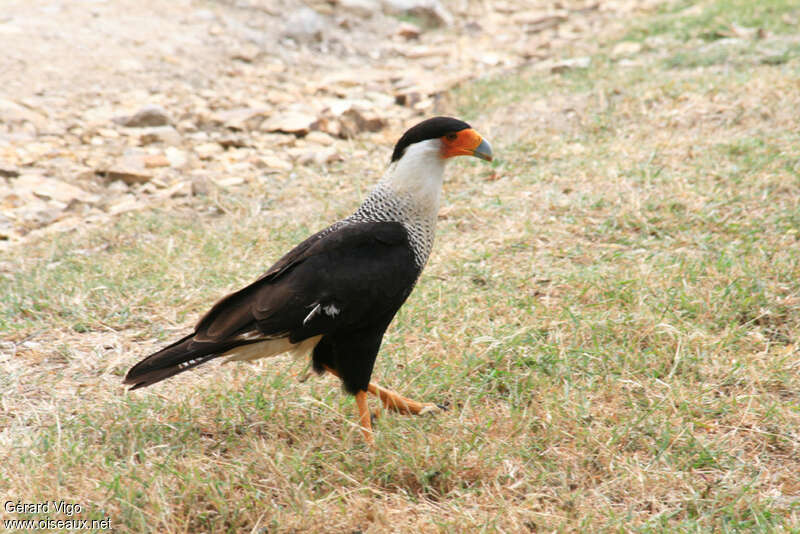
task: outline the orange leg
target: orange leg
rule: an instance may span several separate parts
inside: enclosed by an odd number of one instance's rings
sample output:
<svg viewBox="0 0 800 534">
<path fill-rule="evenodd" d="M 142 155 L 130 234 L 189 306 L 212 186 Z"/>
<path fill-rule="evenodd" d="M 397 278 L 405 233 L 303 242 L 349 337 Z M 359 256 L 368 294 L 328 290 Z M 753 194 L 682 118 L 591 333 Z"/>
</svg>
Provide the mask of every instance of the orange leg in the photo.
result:
<svg viewBox="0 0 800 534">
<path fill-rule="evenodd" d="M 366 391 L 360 391 L 355 395 L 361 429 L 365 440 L 369 445 L 374 446 L 374 441 L 371 424 L 371 415 L 369 410 Z"/>
<path fill-rule="evenodd" d="M 368 387 L 368 391 L 379 398 L 382 402 L 385 408 L 406 415 L 418 415 L 441 410 L 440 407 L 432 403 L 421 403 L 404 397 L 393 391 L 384 388 L 374 383 L 370 383 Z"/>
<path fill-rule="evenodd" d="M 442 408 L 432 403 L 421 403 L 404 397 L 393 391 L 384 388 L 372 382 L 368 386 L 368 392 L 379 398 L 382 402 L 385 408 L 406 415 L 419 415 L 442 410 Z M 329 367 L 325 366 L 326 370 L 335 376 L 340 378 L 340 374 Z M 379 415 L 379 412 L 374 415 Z"/>
</svg>

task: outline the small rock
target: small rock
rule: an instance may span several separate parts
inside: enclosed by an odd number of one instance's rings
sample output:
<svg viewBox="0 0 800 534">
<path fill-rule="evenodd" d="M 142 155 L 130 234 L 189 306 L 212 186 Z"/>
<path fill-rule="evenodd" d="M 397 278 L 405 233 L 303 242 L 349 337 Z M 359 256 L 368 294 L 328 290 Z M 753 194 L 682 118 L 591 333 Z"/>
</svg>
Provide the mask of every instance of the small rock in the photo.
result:
<svg viewBox="0 0 800 534">
<path fill-rule="evenodd" d="M 139 135 L 139 144 L 143 146 L 151 144 L 160 143 L 172 146 L 179 146 L 183 140 L 179 132 L 171 126 L 160 126 L 158 127 L 152 127 L 144 129 Z"/>
<path fill-rule="evenodd" d="M 192 177 L 191 182 L 191 196 L 208 196 L 211 190 L 211 183 L 209 179 L 205 176 L 201 175 L 197 175 Z"/>
<path fill-rule="evenodd" d="M 257 168 L 269 170 L 276 172 L 292 171 L 293 166 L 292 164 L 276 156 L 265 155 L 257 158 L 255 165 Z"/>
<path fill-rule="evenodd" d="M 109 181 L 120 180 L 129 185 L 145 183 L 152 179 L 152 174 L 143 171 L 138 169 L 129 169 L 121 167 L 113 167 L 99 172 L 99 174 L 105 177 L 105 179 Z"/>
<path fill-rule="evenodd" d="M 209 159 L 213 156 L 220 153 L 224 151 L 222 146 L 215 142 L 209 142 L 200 144 L 194 147 L 194 151 L 198 156 L 199 158 L 204 160 Z"/>
<path fill-rule="evenodd" d="M 327 134 L 323 132 L 319 131 L 312 131 L 306 135 L 305 140 L 310 143 L 314 143 L 326 146 L 333 144 L 334 138 Z"/>
<path fill-rule="evenodd" d="M 122 116 L 111 119 L 116 123 L 126 127 L 143 127 L 164 126 L 169 125 L 171 121 L 166 111 L 160 106 L 153 105 L 144 107 L 131 116 Z"/>
<path fill-rule="evenodd" d="M 338 9 L 345 11 L 353 15 L 363 18 L 369 18 L 375 13 L 380 11 L 380 2 L 377 0 L 338 0 L 337 5 Z"/>
<path fill-rule="evenodd" d="M 395 95 L 395 103 L 401 106 L 414 107 L 418 103 L 423 100 L 423 94 L 418 90 L 414 88 L 398 91 Z"/>
<path fill-rule="evenodd" d="M 325 147 L 320 149 L 306 150 L 298 156 L 298 163 L 303 164 L 314 163 L 320 166 L 331 162 L 344 160 L 342 157 L 334 147 Z"/>
<path fill-rule="evenodd" d="M 219 145 L 225 149 L 250 147 L 250 145 L 247 139 L 240 135 L 231 134 L 218 138 L 216 141 Z"/>
<path fill-rule="evenodd" d="M 123 194 L 129 192 L 129 187 L 124 181 L 120 180 L 114 180 L 108 185 L 107 190 L 112 193 L 117 194 Z"/>
<path fill-rule="evenodd" d="M 46 126 L 46 122 L 45 117 L 38 113 L 11 100 L 0 98 L 0 123 L 22 123 L 26 122 L 30 123 L 38 129 Z"/>
<path fill-rule="evenodd" d="M 262 124 L 260 130 L 268 132 L 280 132 L 293 134 L 300 137 L 307 135 L 310 131 L 320 129 L 321 123 L 321 119 L 313 115 L 297 112 L 288 112 L 271 117 Z"/>
<path fill-rule="evenodd" d="M 158 197 L 167 198 L 171 198 L 192 196 L 193 189 L 191 181 L 185 180 L 181 180 L 176 182 L 157 194 Z"/>
<path fill-rule="evenodd" d="M 250 44 L 244 44 L 230 51 L 230 59 L 241 61 L 247 63 L 252 63 L 261 55 L 262 51 L 258 46 Z"/>
<path fill-rule="evenodd" d="M 120 137 L 120 134 L 115 130 L 107 128 L 98 128 L 96 133 L 104 138 L 115 139 Z"/>
<path fill-rule="evenodd" d="M 327 134 L 334 137 L 343 137 L 342 131 L 342 127 L 340 121 L 336 120 L 330 120 L 326 121 L 322 124 L 320 129 Z"/>
<path fill-rule="evenodd" d="M 408 40 L 415 39 L 419 38 L 421 34 L 421 29 L 417 25 L 407 22 L 401 22 L 397 29 L 396 34 Z"/>
<path fill-rule="evenodd" d="M 215 114 L 212 119 L 215 123 L 220 124 L 229 129 L 234 130 L 251 130 L 256 128 L 270 112 L 267 108 L 256 108 L 246 107 L 244 108 L 237 108 L 223 111 Z"/>
<path fill-rule="evenodd" d="M 523 12 L 514 14 L 512 18 L 514 23 L 524 28 L 526 33 L 537 33 L 552 28 L 557 27 L 568 19 L 568 11 L 560 11 L 544 13 L 531 11 L 529 12 Z"/>
<path fill-rule="evenodd" d="M 363 131 L 374 132 L 379 131 L 388 125 L 388 121 L 379 115 L 373 110 L 355 108 L 355 107 L 343 113 L 340 121 L 342 128 L 342 133 L 346 136 L 352 137 Z"/>
<path fill-rule="evenodd" d="M 238 177 L 219 178 L 221 179 L 213 180 L 215 184 L 220 187 L 232 187 L 240 185 L 245 183 L 244 178 L 236 176 Z"/>
<path fill-rule="evenodd" d="M 77 201 L 87 203 L 96 203 L 99 199 L 99 197 L 71 184 L 56 179 L 34 174 L 25 174 L 11 181 L 11 188 L 18 194 L 23 195 L 28 192 L 41 199 L 57 201 L 66 205 L 73 201 Z"/>
<path fill-rule="evenodd" d="M 176 168 L 183 168 L 188 164 L 189 160 L 188 156 L 185 151 L 174 147 L 167 147 L 165 151 L 165 155 L 170 164 L 171 167 Z"/>
<path fill-rule="evenodd" d="M 104 177 L 107 182 L 112 182 L 119 179 L 128 185 L 147 183 L 153 178 L 152 173 L 146 169 L 146 155 L 135 153 L 133 154 L 128 154 L 119 159 L 115 164 L 108 168 L 97 171 L 98 174 Z"/>
<path fill-rule="evenodd" d="M 145 207 L 145 204 L 137 199 L 132 193 L 128 193 L 115 200 L 112 204 L 110 204 L 107 210 L 109 214 L 118 214 L 130 211 L 141 209 Z"/>
<path fill-rule="evenodd" d="M 5 216 L 0 213 L 0 240 L 5 241 L 17 239 L 19 236 L 15 230 L 12 220 Z"/>
<path fill-rule="evenodd" d="M 145 155 L 144 158 L 144 168 L 151 168 L 166 167 L 170 166 L 170 161 L 163 155 L 161 154 Z"/>
<path fill-rule="evenodd" d="M 591 57 L 585 57 L 571 58 L 556 62 L 550 66 L 550 72 L 555 73 L 559 73 L 578 68 L 588 68 L 591 63 Z"/>
<path fill-rule="evenodd" d="M 304 7 L 289 14 L 286 20 L 283 35 L 300 42 L 319 41 L 322 39 L 324 29 L 327 24 L 324 18 L 316 12 L 308 7 Z"/>
<path fill-rule="evenodd" d="M 616 44 L 613 48 L 611 52 L 611 56 L 616 58 L 632 56 L 638 54 L 642 49 L 642 44 L 638 42 L 630 41 L 623 41 Z"/>
<path fill-rule="evenodd" d="M 7 165 L 0 165 L 0 177 L 11 178 L 19 176 L 19 170 L 15 167 Z"/>
<path fill-rule="evenodd" d="M 424 24 L 430 27 L 449 26 L 453 24 L 453 15 L 437 0 L 382 0 L 384 12 L 391 15 L 402 15 L 416 17 L 422 20 Z"/>
</svg>

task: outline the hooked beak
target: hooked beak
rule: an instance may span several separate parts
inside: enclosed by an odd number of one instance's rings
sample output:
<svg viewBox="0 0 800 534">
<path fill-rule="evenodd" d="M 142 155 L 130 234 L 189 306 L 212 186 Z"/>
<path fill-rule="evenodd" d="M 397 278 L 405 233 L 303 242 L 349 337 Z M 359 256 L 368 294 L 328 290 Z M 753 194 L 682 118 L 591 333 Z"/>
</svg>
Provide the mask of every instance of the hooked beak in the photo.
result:
<svg viewBox="0 0 800 534">
<path fill-rule="evenodd" d="M 475 148 L 472 154 L 474 156 L 487 161 L 492 161 L 493 157 L 492 150 L 490 144 L 484 139 L 482 139 L 480 144 Z"/>
</svg>

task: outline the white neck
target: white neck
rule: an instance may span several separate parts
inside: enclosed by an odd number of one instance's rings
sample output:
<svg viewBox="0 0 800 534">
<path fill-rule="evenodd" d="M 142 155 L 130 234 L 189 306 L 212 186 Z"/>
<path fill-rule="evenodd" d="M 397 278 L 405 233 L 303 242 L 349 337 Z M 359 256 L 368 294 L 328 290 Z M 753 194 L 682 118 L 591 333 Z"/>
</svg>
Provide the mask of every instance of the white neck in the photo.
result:
<svg viewBox="0 0 800 534">
<path fill-rule="evenodd" d="M 437 139 L 432 139 L 410 145 L 399 160 L 390 164 L 379 183 L 379 187 L 386 187 L 399 197 L 409 202 L 418 216 L 435 220 L 439 209 L 442 187 L 445 159 L 441 157 L 441 141 Z"/>
</svg>

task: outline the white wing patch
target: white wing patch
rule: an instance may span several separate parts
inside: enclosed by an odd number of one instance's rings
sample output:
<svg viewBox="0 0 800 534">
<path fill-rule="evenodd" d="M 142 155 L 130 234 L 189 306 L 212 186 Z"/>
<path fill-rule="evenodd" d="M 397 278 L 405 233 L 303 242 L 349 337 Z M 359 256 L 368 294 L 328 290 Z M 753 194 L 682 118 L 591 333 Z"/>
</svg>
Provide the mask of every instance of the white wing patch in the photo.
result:
<svg viewBox="0 0 800 534">
<path fill-rule="evenodd" d="M 306 326 L 309 321 L 318 313 L 321 306 L 318 302 L 316 305 L 311 311 L 305 318 L 303 321 L 303 326 Z"/>
<path fill-rule="evenodd" d="M 313 308 L 308 314 L 303 321 L 303 326 L 305 326 L 318 314 L 322 312 L 331 317 L 336 317 L 341 311 L 336 305 L 332 303 L 324 306 L 319 303 L 316 303 Z"/>
</svg>

